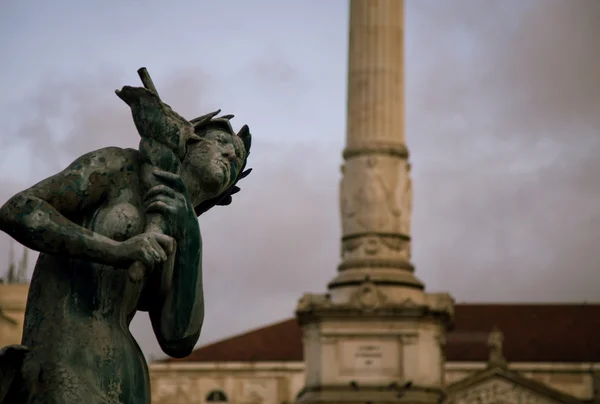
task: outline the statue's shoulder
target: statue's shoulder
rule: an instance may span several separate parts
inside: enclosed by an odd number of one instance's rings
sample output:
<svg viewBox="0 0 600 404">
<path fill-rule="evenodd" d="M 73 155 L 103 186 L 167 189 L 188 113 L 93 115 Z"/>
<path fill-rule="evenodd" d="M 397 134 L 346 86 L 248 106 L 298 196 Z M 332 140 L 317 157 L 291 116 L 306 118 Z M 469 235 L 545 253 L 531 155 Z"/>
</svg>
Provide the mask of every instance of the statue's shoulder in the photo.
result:
<svg viewBox="0 0 600 404">
<path fill-rule="evenodd" d="M 69 167 L 70 170 L 85 170 L 117 172 L 121 172 L 125 170 L 130 171 L 139 166 L 141 156 L 138 150 L 129 148 L 111 147 L 105 147 L 87 153 L 81 156 L 72 163 Z"/>
</svg>

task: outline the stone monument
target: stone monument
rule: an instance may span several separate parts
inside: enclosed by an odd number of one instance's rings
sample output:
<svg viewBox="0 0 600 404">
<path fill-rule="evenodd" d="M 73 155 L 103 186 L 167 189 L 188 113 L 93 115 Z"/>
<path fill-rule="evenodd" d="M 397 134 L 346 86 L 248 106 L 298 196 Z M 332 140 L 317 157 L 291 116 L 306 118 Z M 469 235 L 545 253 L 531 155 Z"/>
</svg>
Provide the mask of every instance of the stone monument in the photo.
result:
<svg viewBox="0 0 600 404">
<path fill-rule="evenodd" d="M 236 134 L 230 124 L 231 115 L 216 117 L 219 111 L 188 121 L 162 102 L 146 70 L 139 69 L 144 87 L 124 87 L 116 93 L 130 108 L 141 139 L 139 150 L 108 147 L 81 156 L 64 170 L 15 195 L 0 210 L 0 228 L 22 244 L 40 252 L 30 284 L 21 345 L 12 345 L 0 350 L 0 404 L 151 404 L 149 378 L 145 357 L 128 329 L 137 310 L 148 311 L 156 337 L 165 354 L 175 357 L 184 357 L 191 353 L 200 335 L 204 313 L 200 232 L 197 217 L 216 205 L 228 205 L 239 188 L 235 184 L 250 172 L 244 171 L 251 144 L 251 135 L 246 125 Z"/>
<path fill-rule="evenodd" d="M 443 397 L 443 347 L 446 329 L 452 321 L 453 301 L 450 295 L 425 293 L 423 284 L 415 275 L 411 260 L 410 224 L 412 207 L 412 188 L 404 128 L 403 0 L 350 0 L 349 74 L 348 79 L 347 146 L 343 153 L 344 160 L 340 196 L 342 222 L 341 259 L 337 275 L 328 285 L 329 293 L 324 295 L 307 294 L 300 299 L 297 309 L 297 318 L 303 329 L 306 369 L 306 384 L 298 399 L 302 403 L 400 402 L 413 403 L 435 403 Z"/>
</svg>

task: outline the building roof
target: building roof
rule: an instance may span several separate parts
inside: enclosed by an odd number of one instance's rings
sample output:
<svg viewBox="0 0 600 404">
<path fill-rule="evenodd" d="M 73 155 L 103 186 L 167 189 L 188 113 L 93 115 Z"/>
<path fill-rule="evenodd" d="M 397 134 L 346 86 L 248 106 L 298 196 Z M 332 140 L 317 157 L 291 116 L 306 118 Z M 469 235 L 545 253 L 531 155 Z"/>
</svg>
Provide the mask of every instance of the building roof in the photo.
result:
<svg viewBox="0 0 600 404">
<path fill-rule="evenodd" d="M 456 304 L 455 309 L 454 329 L 447 335 L 446 360 L 453 362 L 476 362 L 487 361 L 488 357 L 487 339 L 490 331 L 496 326 L 504 335 L 503 353 L 509 362 L 600 362 L 600 304 Z M 199 348 L 186 358 L 180 359 L 167 359 L 168 362 L 248 362 L 303 361 L 302 332 L 295 319 L 292 318 L 214 343 Z"/>
</svg>

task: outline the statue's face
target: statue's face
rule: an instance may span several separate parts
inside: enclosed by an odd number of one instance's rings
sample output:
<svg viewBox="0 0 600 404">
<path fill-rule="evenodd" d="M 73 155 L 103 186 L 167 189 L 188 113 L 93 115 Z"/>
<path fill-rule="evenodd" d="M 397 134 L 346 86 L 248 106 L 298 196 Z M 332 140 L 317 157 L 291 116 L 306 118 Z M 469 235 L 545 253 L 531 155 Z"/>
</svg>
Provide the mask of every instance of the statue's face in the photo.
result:
<svg viewBox="0 0 600 404">
<path fill-rule="evenodd" d="M 201 202 L 196 199 L 200 196 L 205 200 L 219 195 L 231 186 L 238 176 L 243 165 L 245 157 L 245 149 L 242 141 L 238 136 L 216 129 L 209 129 L 200 140 L 190 144 L 183 162 L 182 176 L 189 189 L 191 194 L 202 194 L 200 195 L 189 195 L 195 203 Z"/>
</svg>

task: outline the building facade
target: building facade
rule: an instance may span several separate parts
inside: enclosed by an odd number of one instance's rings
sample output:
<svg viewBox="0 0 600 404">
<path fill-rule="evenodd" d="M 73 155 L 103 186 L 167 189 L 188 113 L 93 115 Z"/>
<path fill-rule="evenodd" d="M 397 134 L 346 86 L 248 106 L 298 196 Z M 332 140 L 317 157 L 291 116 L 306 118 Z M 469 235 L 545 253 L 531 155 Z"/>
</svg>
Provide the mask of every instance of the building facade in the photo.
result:
<svg viewBox="0 0 600 404">
<path fill-rule="evenodd" d="M 456 304 L 453 328 L 447 335 L 444 347 L 444 395 L 440 401 L 445 403 L 600 403 L 598 391 L 600 368 L 600 304 Z M 196 404 L 212 402 L 278 404 L 296 402 L 305 385 L 306 369 L 304 360 L 306 353 L 302 330 L 294 318 L 271 325 L 200 348 L 186 359 L 159 361 L 150 365 L 154 404 Z M 386 387 L 399 395 L 412 386 L 394 386 L 395 379 L 390 378 Z M 361 384 L 354 384 L 356 398 L 361 394 Z M 362 359 L 336 357 L 339 362 Z M 355 402 L 379 402 L 357 398 Z"/>
</svg>

